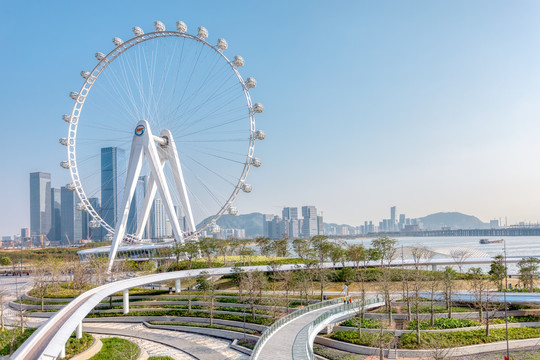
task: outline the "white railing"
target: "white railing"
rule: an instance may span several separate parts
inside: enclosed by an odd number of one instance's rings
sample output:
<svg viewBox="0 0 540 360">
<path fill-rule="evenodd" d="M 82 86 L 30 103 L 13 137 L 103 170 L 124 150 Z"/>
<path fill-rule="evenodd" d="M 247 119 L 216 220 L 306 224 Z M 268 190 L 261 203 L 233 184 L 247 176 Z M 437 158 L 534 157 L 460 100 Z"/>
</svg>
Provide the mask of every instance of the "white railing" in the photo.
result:
<svg viewBox="0 0 540 360">
<path fill-rule="evenodd" d="M 321 324 L 326 324 L 329 320 L 337 315 L 341 315 L 344 313 L 355 311 L 355 309 L 361 310 L 362 304 L 361 300 L 350 303 L 344 304 L 331 310 L 325 312 L 308 325 L 305 330 L 305 335 L 301 337 L 301 341 L 296 344 L 296 349 L 293 348 L 293 360 L 316 360 L 313 350 L 313 344 L 311 340 L 315 338 L 316 334 L 314 334 L 315 331 L 319 333 Z M 384 304 L 378 295 L 376 298 L 367 299 L 365 303 L 365 308 L 378 303 Z"/>
<path fill-rule="evenodd" d="M 323 308 L 329 306 L 337 304 L 343 301 L 342 297 L 330 300 L 316 303 L 305 307 L 283 317 L 278 320 L 265 330 L 257 342 L 252 352 L 250 359 L 256 360 L 263 347 L 272 335 L 273 335 L 283 326 L 297 318 L 309 312 Z"/>
</svg>

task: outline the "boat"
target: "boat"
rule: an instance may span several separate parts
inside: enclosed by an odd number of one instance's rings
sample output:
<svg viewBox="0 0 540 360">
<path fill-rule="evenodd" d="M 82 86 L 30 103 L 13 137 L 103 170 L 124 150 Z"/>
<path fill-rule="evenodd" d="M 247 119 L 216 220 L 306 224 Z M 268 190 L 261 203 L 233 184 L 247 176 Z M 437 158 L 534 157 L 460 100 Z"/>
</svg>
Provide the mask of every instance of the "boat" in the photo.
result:
<svg viewBox="0 0 540 360">
<path fill-rule="evenodd" d="M 503 243 L 504 239 L 494 240 L 484 239 L 480 239 L 479 243 L 482 244 L 490 244 L 499 243 Z"/>
</svg>

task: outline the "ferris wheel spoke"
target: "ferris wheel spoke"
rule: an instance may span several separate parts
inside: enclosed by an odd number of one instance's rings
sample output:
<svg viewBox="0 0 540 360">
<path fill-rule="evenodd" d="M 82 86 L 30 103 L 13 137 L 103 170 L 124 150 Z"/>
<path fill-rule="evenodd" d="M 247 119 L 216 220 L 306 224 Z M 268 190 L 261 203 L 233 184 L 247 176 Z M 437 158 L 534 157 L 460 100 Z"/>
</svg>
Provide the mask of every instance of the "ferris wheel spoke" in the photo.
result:
<svg viewBox="0 0 540 360">
<path fill-rule="evenodd" d="M 129 182 L 131 191 L 138 186 L 133 184 L 134 179 L 125 179 L 128 173 L 126 158 L 131 152 L 136 124 L 142 124 L 156 135 L 156 144 L 152 141 L 147 149 L 167 149 L 167 142 L 159 139 L 159 134 L 173 140 L 177 145 L 175 157 L 182 159 L 179 165 L 167 162 L 162 151 L 159 156 L 164 166 L 163 173 L 155 169 L 155 154 L 150 165 L 142 159 L 141 176 L 147 177 L 157 171 L 161 174 L 160 187 L 168 186 L 170 195 L 164 195 L 170 220 L 192 214 L 197 226 L 195 233 L 199 233 L 208 226 L 215 232 L 214 223 L 230 206 L 241 190 L 250 193 L 251 187 L 244 184 L 250 165 L 256 165 L 251 160 L 255 138 L 254 112 L 262 112 L 262 106 L 255 111 L 247 89 L 255 87 L 255 80 L 244 81 L 237 70 L 244 64 L 240 56 L 231 61 L 223 54 L 227 46 L 221 38 L 215 46 L 207 41 L 204 29 L 199 32 L 199 38 L 180 32 L 163 30 L 163 24 L 157 23 L 155 32 L 147 33 L 143 36 L 139 28 L 134 29 L 136 38 L 128 39 L 121 47 L 115 37 L 116 50 L 106 55 L 96 56 L 100 62 L 85 79 L 84 95 L 81 106 L 71 113 L 79 120 L 70 126 L 69 138 L 60 142 L 68 145 L 68 155 L 71 162 L 61 166 L 69 168 L 78 193 L 90 210 L 95 201 L 89 205 L 88 198 L 100 198 L 104 188 L 112 188 L 114 181 L 120 189 Z M 88 211 L 109 232 L 116 230 L 105 220 L 121 215 L 121 223 L 125 225 L 127 213 L 112 214 L 115 208 L 107 205 L 108 199 L 102 199 L 102 212 Z M 102 175 L 102 161 L 114 162 L 114 176 Z M 104 158 L 100 148 L 115 148 L 114 158 Z M 114 241 L 117 245 L 124 237 L 122 225 Z M 186 185 L 175 184 L 180 169 Z M 175 223 L 176 234 L 181 230 Z M 130 240 L 134 235 L 126 235 Z M 177 208 L 176 213 L 170 206 Z"/>
</svg>

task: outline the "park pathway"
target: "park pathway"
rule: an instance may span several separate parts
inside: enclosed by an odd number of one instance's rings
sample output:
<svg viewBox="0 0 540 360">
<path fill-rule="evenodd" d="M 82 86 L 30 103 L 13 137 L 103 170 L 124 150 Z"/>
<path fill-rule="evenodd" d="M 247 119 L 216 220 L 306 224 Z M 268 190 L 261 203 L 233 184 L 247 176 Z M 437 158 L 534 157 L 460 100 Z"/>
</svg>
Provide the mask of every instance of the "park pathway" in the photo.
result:
<svg viewBox="0 0 540 360">
<path fill-rule="evenodd" d="M 307 326 L 322 314 L 343 304 L 339 303 L 338 304 L 325 307 L 304 314 L 283 326 L 273 335 L 269 339 L 263 346 L 257 360 L 288 360 L 292 359 L 293 346 L 297 335 L 303 328 Z"/>
</svg>

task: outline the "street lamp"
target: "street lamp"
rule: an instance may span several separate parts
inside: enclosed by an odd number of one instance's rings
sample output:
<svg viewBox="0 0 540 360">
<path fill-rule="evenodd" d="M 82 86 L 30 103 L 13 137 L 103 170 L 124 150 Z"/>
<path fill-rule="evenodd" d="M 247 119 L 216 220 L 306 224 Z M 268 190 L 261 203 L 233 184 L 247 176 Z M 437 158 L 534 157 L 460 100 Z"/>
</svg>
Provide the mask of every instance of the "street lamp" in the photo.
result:
<svg viewBox="0 0 540 360">
<path fill-rule="evenodd" d="M 504 301 L 505 317 L 506 339 L 506 347 L 507 359 L 510 359 L 509 352 L 509 342 L 508 329 L 508 325 L 507 308 L 506 293 L 508 289 L 508 274 L 507 261 L 506 246 L 506 242 L 504 239 L 503 244 L 504 257 L 505 275 L 505 288 L 503 293 Z"/>
</svg>

